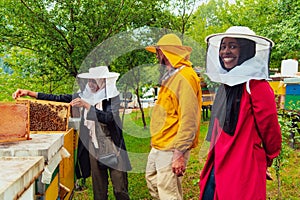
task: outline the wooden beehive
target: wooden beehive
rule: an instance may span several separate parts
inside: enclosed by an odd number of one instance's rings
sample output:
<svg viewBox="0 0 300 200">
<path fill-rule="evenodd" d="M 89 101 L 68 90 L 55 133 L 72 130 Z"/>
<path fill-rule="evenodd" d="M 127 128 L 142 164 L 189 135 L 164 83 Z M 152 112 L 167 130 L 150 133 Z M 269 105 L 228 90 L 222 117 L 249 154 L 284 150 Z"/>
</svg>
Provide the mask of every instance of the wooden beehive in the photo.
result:
<svg viewBox="0 0 300 200">
<path fill-rule="evenodd" d="M 30 139 L 30 133 L 29 112 L 29 107 L 27 104 L 5 103 L 0 103 L 0 109 L 1 113 L 0 118 L 0 142 L 9 142 L 22 140 L 26 140 Z"/>
<path fill-rule="evenodd" d="M 42 131 L 45 132 L 50 131 L 48 132 L 59 131 L 67 131 L 68 129 L 68 122 L 70 114 L 70 105 L 67 103 L 51 101 L 40 100 L 32 99 L 18 99 L 17 102 L 20 103 L 24 103 L 29 104 L 29 115 L 30 129 L 31 133 Z"/>
</svg>

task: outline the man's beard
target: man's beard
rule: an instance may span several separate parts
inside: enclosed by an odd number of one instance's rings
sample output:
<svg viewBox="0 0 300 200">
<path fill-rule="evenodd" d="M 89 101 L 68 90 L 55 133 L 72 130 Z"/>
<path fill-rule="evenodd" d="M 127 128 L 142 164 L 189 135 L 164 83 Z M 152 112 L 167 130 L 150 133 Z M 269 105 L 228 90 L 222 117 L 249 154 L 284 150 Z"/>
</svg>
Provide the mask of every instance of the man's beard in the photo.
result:
<svg viewBox="0 0 300 200">
<path fill-rule="evenodd" d="M 161 64 L 160 62 L 159 69 L 159 74 L 160 72 L 159 79 L 159 85 L 162 85 L 162 81 L 164 80 L 162 80 L 164 75 L 165 75 L 167 71 L 167 66 L 165 64 Z"/>
</svg>

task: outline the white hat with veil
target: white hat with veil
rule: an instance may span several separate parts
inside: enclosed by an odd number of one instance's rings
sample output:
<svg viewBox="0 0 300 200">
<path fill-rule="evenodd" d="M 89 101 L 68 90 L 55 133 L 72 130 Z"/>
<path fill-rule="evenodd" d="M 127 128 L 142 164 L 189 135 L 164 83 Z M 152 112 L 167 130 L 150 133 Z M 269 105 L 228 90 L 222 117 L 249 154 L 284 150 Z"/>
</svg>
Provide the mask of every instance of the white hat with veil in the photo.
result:
<svg viewBox="0 0 300 200">
<path fill-rule="evenodd" d="M 85 100 L 89 103 L 93 105 L 97 104 L 98 103 L 104 99 L 108 99 L 116 96 L 119 95 L 119 91 L 118 91 L 116 86 L 116 82 L 120 74 L 115 72 L 109 72 L 108 67 L 106 66 L 97 66 L 99 67 L 90 68 L 88 73 L 82 73 L 77 76 L 80 79 L 87 79 L 85 80 L 91 79 L 95 80 L 98 86 L 101 87 L 103 79 L 105 79 L 105 88 L 104 88 L 100 90 L 95 93 L 92 92 L 87 83 L 87 81 L 82 81 L 82 83 L 86 85 L 80 88 L 84 88 L 85 89 L 81 92 L 80 97 Z"/>
<path fill-rule="evenodd" d="M 211 80 L 215 82 L 223 83 L 231 86 L 246 82 L 252 79 L 257 79 L 257 80 L 269 78 L 269 61 L 271 49 L 274 44 L 270 39 L 256 35 L 252 30 L 247 27 L 239 26 L 230 27 L 225 33 L 212 34 L 206 37 L 205 41 L 206 41 L 208 45 L 206 59 L 206 73 Z M 231 70 L 227 71 L 223 68 L 219 59 L 219 51 L 221 42 L 224 37 L 247 39 L 251 41 L 255 42 L 255 55 L 251 58 L 238 65 Z"/>
</svg>

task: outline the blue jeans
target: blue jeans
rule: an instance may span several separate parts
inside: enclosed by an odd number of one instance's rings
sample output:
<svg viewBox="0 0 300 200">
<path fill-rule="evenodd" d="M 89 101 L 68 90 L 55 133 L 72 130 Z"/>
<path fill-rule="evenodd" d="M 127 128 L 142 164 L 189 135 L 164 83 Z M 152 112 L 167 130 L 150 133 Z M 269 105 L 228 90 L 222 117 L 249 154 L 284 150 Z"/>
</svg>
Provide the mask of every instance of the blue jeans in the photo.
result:
<svg viewBox="0 0 300 200">
<path fill-rule="evenodd" d="M 209 176 L 208 181 L 205 188 L 203 196 L 203 200 L 212 200 L 214 199 L 215 185 L 214 169 L 214 168 L 213 166 Z"/>
</svg>

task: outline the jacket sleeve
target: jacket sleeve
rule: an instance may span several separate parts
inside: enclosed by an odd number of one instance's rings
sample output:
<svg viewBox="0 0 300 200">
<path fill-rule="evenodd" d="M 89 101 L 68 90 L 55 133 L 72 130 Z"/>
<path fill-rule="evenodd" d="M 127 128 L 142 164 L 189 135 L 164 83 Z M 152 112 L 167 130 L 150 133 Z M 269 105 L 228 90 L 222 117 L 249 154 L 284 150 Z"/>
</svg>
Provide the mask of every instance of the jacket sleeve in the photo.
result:
<svg viewBox="0 0 300 200">
<path fill-rule="evenodd" d="M 96 109 L 96 107 L 92 105 L 88 113 L 87 118 L 89 120 L 97 121 L 106 124 L 110 124 L 114 122 L 119 116 L 119 107 L 120 101 L 118 101 L 118 97 L 114 97 L 114 98 L 107 100 L 105 100 L 101 103 L 103 103 L 103 110 Z"/>
<path fill-rule="evenodd" d="M 89 120 L 96 121 L 106 124 L 107 124 L 111 123 L 113 120 L 113 116 L 112 112 L 108 110 L 104 111 L 102 110 L 98 110 L 95 106 L 91 106 L 91 107 L 87 115 L 87 119 Z M 110 107 L 112 106 L 107 106 Z"/>
<path fill-rule="evenodd" d="M 73 94 L 75 95 L 69 94 L 56 95 L 52 94 L 38 93 L 37 98 L 37 99 L 42 100 L 55 101 L 59 102 L 63 102 L 68 103 L 72 101 L 73 99 L 78 97 L 78 94 Z"/>
<path fill-rule="evenodd" d="M 250 80 L 250 86 L 251 98 L 256 125 L 257 128 L 263 143 L 264 148 L 266 152 L 267 158 L 267 163 L 269 167 L 272 163 L 272 160 L 279 155 L 281 148 L 281 140 L 282 142 L 280 126 L 278 122 L 276 105 L 274 93 L 268 82 L 264 80 Z"/>
</svg>

